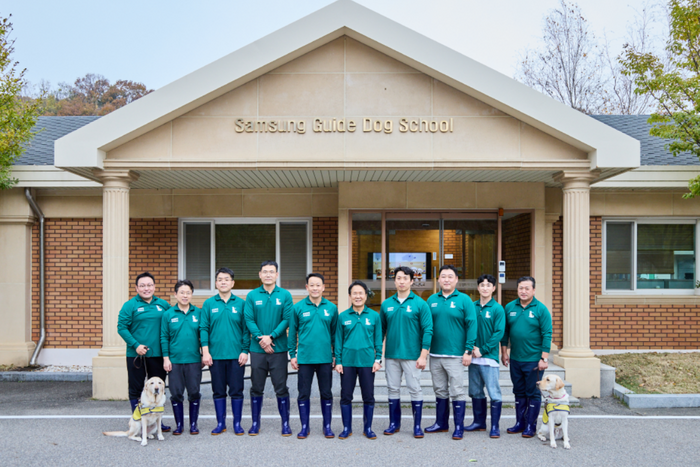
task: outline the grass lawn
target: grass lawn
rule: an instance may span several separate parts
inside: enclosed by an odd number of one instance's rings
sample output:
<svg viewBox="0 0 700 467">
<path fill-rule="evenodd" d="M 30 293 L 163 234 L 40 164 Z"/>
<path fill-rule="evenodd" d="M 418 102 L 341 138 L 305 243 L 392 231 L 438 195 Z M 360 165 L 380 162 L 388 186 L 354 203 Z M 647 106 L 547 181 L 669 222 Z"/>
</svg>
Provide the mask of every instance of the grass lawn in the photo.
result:
<svg viewBox="0 0 700 467">
<path fill-rule="evenodd" d="M 639 394 L 700 394 L 700 353 L 630 353 L 600 356 L 602 363 L 615 367 L 617 383 Z"/>
</svg>

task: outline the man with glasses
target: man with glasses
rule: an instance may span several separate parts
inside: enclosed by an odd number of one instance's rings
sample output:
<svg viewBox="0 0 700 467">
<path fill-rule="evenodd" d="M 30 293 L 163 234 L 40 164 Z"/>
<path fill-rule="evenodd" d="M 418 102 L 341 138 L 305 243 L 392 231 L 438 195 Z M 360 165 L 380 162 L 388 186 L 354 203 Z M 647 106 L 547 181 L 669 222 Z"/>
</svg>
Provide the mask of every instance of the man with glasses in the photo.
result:
<svg viewBox="0 0 700 467">
<path fill-rule="evenodd" d="M 119 313 L 117 329 L 119 334 L 126 343 L 126 360 L 128 379 L 128 391 L 132 414 L 139 401 L 146 379 L 153 377 L 158 377 L 165 381 L 167 374 L 163 367 L 163 361 L 160 340 L 161 315 L 170 308 L 169 303 L 155 296 L 156 289 L 154 276 L 147 271 L 136 276 L 135 285 L 136 296 L 125 303 Z M 162 432 L 169 432 L 171 427 L 162 425 Z"/>
<path fill-rule="evenodd" d="M 265 383 L 269 373 L 275 391 L 282 425 L 282 436 L 291 436 L 292 432 L 289 423 L 289 393 L 287 385 L 288 369 L 288 346 L 287 329 L 293 305 L 292 296 L 288 291 L 276 285 L 279 272 L 277 262 L 269 260 L 262 262 L 259 276 L 263 285 L 247 294 L 244 314 L 247 326 L 251 334 L 250 354 L 251 358 L 251 399 L 252 425 L 248 434 L 254 436 L 259 434 L 261 412 Z"/>
<path fill-rule="evenodd" d="M 385 347 L 385 367 L 389 398 L 390 426 L 384 431 L 384 435 L 392 435 L 400 431 L 401 417 L 400 388 L 402 375 L 404 375 L 410 396 L 414 421 L 413 434 L 415 438 L 423 438 L 424 434 L 421 428 L 423 397 L 420 381 L 421 370 L 425 369 L 433 332 L 433 324 L 431 314 L 426 302 L 411 290 L 414 279 L 414 271 L 406 266 L 394 269 L 394 281 L 397 293 L 383 302 L 381 306 L 381 321 L 383 334 L 386 338 Z"/>
</svg>

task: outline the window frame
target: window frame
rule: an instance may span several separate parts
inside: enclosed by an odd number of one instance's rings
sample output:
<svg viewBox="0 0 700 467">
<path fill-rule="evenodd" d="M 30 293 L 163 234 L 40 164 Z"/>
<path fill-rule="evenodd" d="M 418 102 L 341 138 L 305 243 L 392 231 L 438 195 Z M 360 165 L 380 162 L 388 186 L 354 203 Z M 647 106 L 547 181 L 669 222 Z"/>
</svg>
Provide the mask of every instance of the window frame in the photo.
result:
<svg viewBox="0 0 700 467">
<path fill-rule="evenodd" d="M 694 235 L 695 262 L 694 279 L 697 284 L 700 269 L 700 244 L 699 231 L 700 219 L 688 217 L 610 217 L 602 219 L 601 246 L 601 290 L 603 295 L 669 295 L 680 296 L 695 295 L 696 288 L 686 289 L 637 289 L 637 225 L 642 224 L 678 224 L 695 226 Z M 632 288 L 623 290 L 617 289 L 607 290 L 607 265 L 606 261 L 607 253 L 607 223 L 632 223 L 632 269 L 631 274 Z"/>
<path fill-rule="evenodd" d="M 186 265 L 184 248 L 185 244 L 185 224 L 208 224 L 212 227 L 210 231 L 211 239 L 211 251 L 210 255 L 211 267 L 211 289 L 195 289 L 193 296 L 210 296 L 215 295 L 217 291 L 214 285 L 215 280 L 214 276 L 216 265 L 216 225 L 247 224 L 262 224 L 275 225 L 275 260 L 280 266 L 280 271 L 284 267 L 280 262 L 280 224 L 307 224 L 307 275 L 313 271 L 313 217 L 293 217 L 288 218 L 272 217 L 247 217 L 239 218 L 213 217 L 211 218 L 178 218 L 178 278 L 184 278 Z M 247 295 L 252 289 L 235 289 L 231 290 L 236 295 Z M 306 294 L 306 289 L 288 289 L 292 295 L 301 295 Z M 281 274 L 277 280 L 277 285 L 281 287 Z"/>
</svg>

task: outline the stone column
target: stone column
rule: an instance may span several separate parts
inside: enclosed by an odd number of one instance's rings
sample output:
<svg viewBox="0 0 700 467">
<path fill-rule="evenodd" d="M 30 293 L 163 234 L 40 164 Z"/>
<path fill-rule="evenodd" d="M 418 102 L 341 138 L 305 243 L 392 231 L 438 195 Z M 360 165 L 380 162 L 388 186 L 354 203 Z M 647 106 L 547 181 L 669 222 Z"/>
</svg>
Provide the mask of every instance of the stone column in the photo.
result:
<svg viewBox="0 0 700 467">
<path fill-rule="evenodd" d="M 98 354 L 93 360 L 93 397 L 97 399 L 127 399 L 127 377 L 125 361 L 125 344 L 117 332 L 118 315 L 122 305 L 129 299 L 129 197 L 130 183 L 138 179 L 136 174 L 126 170 L 96 170 L 95 174 L 103 183 L 103 345 Z"/>
<path fill-rule="evenodd" d="M 339 209 L 338 220 L 338 310 L 346 310 L 350 305 L 348 296 L 346 292 L 350 282 L 350 270 L 351 264 L 349 256 L 351 243 L 349 234 L 351 222 L 348 209 Z"/>
<path fill-rule="evenodd" d="M 574 395 L 581 397 L 600 396 L 600 361 L 596 358 L 590 348 L 590 327 L 589 323 L 590 301 L 589 291 L 590 287 L 590 231 L 590 182 L 596 178 L 596 173 L 586 172 L 563 172 L 554 179 L 563 185 L 563 266 L 564 270 L 563 285 L 563 347 L 554 359 L 555 363 L 566 369 L 566 379 L 572 383 Z"/>
<path fill-rule="evenodd" d="M 31 288 L 32 226 L 36 220 L 25 196 L 23 187 L 0 191 L 0 256 L 4 265 L 0 270 L 0 294 L 3 298 L 3 305 L 0 309 L 0 365 L 27 366 L 35 348 L 35 344 L 32 340 L 31 317 Z"/>
</svg>

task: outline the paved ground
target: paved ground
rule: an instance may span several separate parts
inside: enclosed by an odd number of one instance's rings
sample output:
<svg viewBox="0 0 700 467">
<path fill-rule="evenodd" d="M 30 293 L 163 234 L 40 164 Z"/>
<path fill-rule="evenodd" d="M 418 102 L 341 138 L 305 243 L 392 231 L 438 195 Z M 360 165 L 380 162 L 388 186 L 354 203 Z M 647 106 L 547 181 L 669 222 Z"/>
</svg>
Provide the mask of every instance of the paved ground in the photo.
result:
<svg viewBox="0 0 700 467">
<path fill-rule="evenodd" d="M 630 410 L 612 398 L 582 400 L 582 407 L 574 409 L 570 422 L 571 450 L 553 449 L 537 440 L 506 434 L 499 440 L 490 440 L 484 432 L 467 434 L 463 441 L 453 441 L 448 434 L 427 435 L 422 441 L 410 436 L 410 409 L 404 408 L 403 431 L 395 436 L 383 436 L 380 432 L 388 424 L 387 407 L 378 407 L 374 427 L 380 437 L 373 442 L 361 436 L 361 409 L 356 409 L 354 424 L 355 435 L 347 440 L 327 440 L 321 437 L 320 407 L 316 400 L 312 405 L 312 435 L 306 440 L 281 437 L 274 399 L 265 400 L 261 435 L 256 437 L 236 436 L 229 432 L 216 437 L 207 434 L 215 425 L 211 400 L 203 400 L 199 436 L 184 435 L 177 438 L 167 433 L 165 441 L 152 440 L 146 448 L 126 439 L 104 437 L 101 431 L 127 429 L 128 403 L 121 401 L 91 401 L 91 383 L 2 383 L 0 387 L 0 463 L 4 466 L 36 464 L 89 466 L 133 465 L 138 454 L 138 464 L 145 462 L 172 465 L 192 464 L 253 466 L 378 465 L 488 465 L 527 465 L 596 466 L 697 465 L 700 457 L 700 409 L 647 410 L 639 411 Z M 513 409 L 505 409 L 501 430 L 513 423 Z M 333 427 L 337 434 L 342 429 L 337 406 Z M 432 424 L 434 411 L 427 408 L 423 426 Z M 297 431 L 300 425 L 293 409 L 292 428 Z M 244 423 L 246 428 L 250 425 L 249 409 L 246 405 Z M 172 413 L 166 405 L 166 414 Z"/>
</svg>

